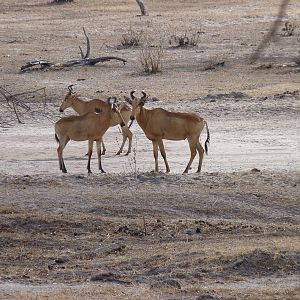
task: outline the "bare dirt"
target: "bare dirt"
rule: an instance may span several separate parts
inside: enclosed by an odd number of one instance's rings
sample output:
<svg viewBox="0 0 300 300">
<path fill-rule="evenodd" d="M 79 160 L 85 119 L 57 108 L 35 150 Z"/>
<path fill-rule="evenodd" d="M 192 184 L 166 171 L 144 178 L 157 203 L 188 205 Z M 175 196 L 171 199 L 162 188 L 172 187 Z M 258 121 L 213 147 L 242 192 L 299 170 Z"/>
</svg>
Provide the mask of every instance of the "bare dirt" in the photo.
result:
<svg viewBox="0 0 300 300">
<path fill-rule="evenodd" d="M 300 85 L 299 68 L 295 62 L 299 56 L 300 3 L 291 0 L 284 19 L 297 25 L 293 35 L 285 38 L 280 31 L 255 64 L 249 64 L 249 58 L 269 29 L 278 12 L 278 1 L 229 1 L 144 1 L 151 15 L 141 18 L 135 1 L 77 1 L 72 4 L 56 6 L 45 0 L 17 1 L 2 0 L 0 6 L 0 28 L 1 86 L 14 94 L 46 87 L 46 99 L 42 92 L 20 100 L 23 105 L 17 108 L 23 124 L 17 123 L 13 112 L 0 95 L 0 299 L 274 299 L 298 299 L 300 291 L 299 191 L 299 137 Z M 119 128 L 110 128 L 105 137 L 107 152 L 103 159 L 104 175 L 98 172 L 96 159 L 92 160 L 93 175 L 86 175 L 86 142 L 68 144 L 64 155 L 68 173 L 63 175 L 59 172 L 53 123 L 61 117 L 58 109 L 70 83 L 76 83 L 75 89 L 88 98 L 115 95 L 121 99 L 133 89 L 146 91 L 155 101 L 148 101 L 146 107 L 160 107 L 177 111 L 196 111 L 207 120 L 211 134 L 209 154 L 204 157 L 203 172 L 195 175 L 195 161 L 189 175 L 181 175 L 189 158 L 188 142 L 165 142 L 171 173 L 166 175 L 160 158 L 160 173 L 151 172 L 154 166 L 151 144 L 136 123 L 131 127 L 134 134 L 134 152 L 128 156 L 115 156 L 122 139 Z M 93 57 L 111 55 L 129 60 L 125 65 L 114 60 L 91 67 L 77 67 L 61 70 L 20 72 L 20 67 L 30 60 L 41 58 L 56 62 L 79 58 L 79 45 L 84 46 L 83 25 L 90 37 Z M 142 28 L 153 45 L 161 45 L 164 50 L 162 72 L 152 75 L 144 75 L 138 62 L 142 47 L 121 47 L 122 36 L 131 28 Z M 185 48 L 171 47 L 168 42 L 172 34 L 186 32 L 201 32 L 198 46 Z M 223 61 L 224 65 L 211 68 L 214 64 Z M 207 137 L 203 132 L 202 141 Z"/>
</svg>

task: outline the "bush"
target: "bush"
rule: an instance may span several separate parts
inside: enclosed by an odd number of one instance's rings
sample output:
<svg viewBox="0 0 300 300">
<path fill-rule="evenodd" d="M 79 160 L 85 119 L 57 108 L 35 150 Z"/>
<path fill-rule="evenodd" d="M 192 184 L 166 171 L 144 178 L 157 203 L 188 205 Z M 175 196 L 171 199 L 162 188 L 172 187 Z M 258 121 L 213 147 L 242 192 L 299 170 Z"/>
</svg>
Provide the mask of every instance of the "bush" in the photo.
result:
<svg viewBox="0 0 300 300">
<path fill-rule="evenodd" d="M 200 38 L 200 34 L 204 33 L 203 32 L 199 30 L 198 31 L 190 32 L 188 34 L 187 30 L 184 34 L 178 35 L 179 34 L 174 34 L 170 37 L 169 42 L 170 45 L 174 47 L 193 47 L 198 45 Z"/>
<path fill-rule="evenodd" d="M 156 46 L 158 47 L 147 47 L 142 50 L 141 51 L 139 59 L 144 72 L 148 73 L 149 74 L 154 74 L 162 71 L 162 64 L 163 50 L 161 46 Z"/>
<path fill-rule="evenodd" d="M 144 33 L 141 29 L 140 31 L 134 30 L 130 27 L 128 31 L 128 32 L 122 35 L 122 39 L 121 43 L 123 47 L 130 47 L 139 46 L 142 44 L 142 40 L 144 35 Z"/>
<path fill-rule="evenodd" d="M 282 29 L 283 33 L 282 35 L 285 36 L 292 36 L 296 27 L 296 25 L 292 23 L 288 22 L 285 22 L 284 28 Z"/>
</svg>

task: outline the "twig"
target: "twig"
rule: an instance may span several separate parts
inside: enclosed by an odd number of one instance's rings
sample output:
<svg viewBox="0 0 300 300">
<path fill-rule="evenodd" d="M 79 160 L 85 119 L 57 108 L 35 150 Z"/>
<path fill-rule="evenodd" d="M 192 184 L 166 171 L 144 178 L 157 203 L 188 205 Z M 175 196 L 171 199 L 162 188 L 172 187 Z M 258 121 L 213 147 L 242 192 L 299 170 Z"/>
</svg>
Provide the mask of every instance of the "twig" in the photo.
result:
<svg viewBox="0 0 300 300">
<path fill-rule="evenodd" d="M 36 93 L 43 91 L 43 98 L 44 98 L 42 110 L 44 115 L 46 111 L 46 94 L 45 87 L 34 90 L 30 90 L 30 91 L 13 94 L 6 89 L 0 86 L 0 93 L 6 101 L 7 105 L 0 104 L 6 108 L 8 112 L 13 113 L 16 117 L 17 121 L 22 124 L 24 123 L 22 119 L 26 119 L 29 115 L 30 118 L 35 118 L 35 116 L 40 110 L 37 103 L 32 103 L 33 105 L 31 108 L 30 103 L 25 103 L 32 97 L 28 97 L 28 95 Z M 7 126 L 10 122 L 12 126 L 13 120 L 15 119 L 7 114 L 3 113 L 0 117 L 0 122 L 1 126 Z"/>
<path fill-rule="evenodd" d="M 145 218 L 143 215 L 143 221 L 144 231 L 145 237 L 147 234 L 146 223 Z"/>
<path fill-rule="evenodd" d="M 2 95 L 6 100 L 9 105 L 9 100 L 11 101 L 13 110 L 17 118 L 18 122 L 18 123 L 22 123 L 17 112 L 13 98 L 14 97 L 9 96 L 11 97 L 7 97 L 4 91 L 6 91 L 5 89 L 1 88 L 0 87 L 0 92 Z"/>
</svg>

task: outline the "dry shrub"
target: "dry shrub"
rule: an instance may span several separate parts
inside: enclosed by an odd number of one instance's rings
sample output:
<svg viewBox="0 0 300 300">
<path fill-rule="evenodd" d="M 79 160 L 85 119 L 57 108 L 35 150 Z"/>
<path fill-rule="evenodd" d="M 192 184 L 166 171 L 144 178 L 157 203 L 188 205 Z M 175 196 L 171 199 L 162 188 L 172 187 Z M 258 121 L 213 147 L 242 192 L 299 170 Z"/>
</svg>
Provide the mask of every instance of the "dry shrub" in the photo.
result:
<svg viewBox="0 0 300 300">
<path fill-rule="evenodd" d="M 144 72 L 148 73 L 149 74 L 154 74 L 162 71 L 162 64 L 163 50 L 161 46 L 159 46 L 153 47 L 149 46 L 141 50 L 139 60 Z"/>
<path fill-rule="evenodd" d="M 169 44 L 173 47 L 193 47 L 197 46 L 200 40 L 200 34 L 204 33 L 200 30 L 198 30 L 196 31 L 190 32 L 186 31 L 182 34 L 174 34 L 170 37 L 169 42 Z"/>
<path fill-rule="evenodd" d="M 122 39 L 121 43 L 123 47 L 129 47 L 140 46 L 142 43 L 144 35 L 144 31 L 142 30 L 135 30 L 130 27 L 128 31 L 122 35 Z"/>
<path fill-rule="evenodd" d="M 296 27 L 297 27 L 296 25 L 287 21 L 288 22 L 285 22 L 284 28 L 282 28 L 283 33 L 281 34 L 284 36 L 292 36 Z"/>
</svg>

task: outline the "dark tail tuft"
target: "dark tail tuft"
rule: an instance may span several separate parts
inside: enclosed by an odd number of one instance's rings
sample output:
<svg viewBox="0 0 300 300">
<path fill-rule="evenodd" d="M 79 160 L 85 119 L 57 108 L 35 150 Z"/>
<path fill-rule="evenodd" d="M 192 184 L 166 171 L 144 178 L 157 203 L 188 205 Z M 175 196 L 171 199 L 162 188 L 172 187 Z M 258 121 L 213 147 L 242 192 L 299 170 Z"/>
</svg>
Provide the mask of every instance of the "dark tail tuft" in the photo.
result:
<svg viewBox="0 0 300 300">
<path fill-rule="evenodd" d="M 206 121 L 205 123 L 207 130 L 207 138 L 205 142 L 205 153 L 208 154 L 208 145 L 210 141 L 210 135 L 207 123 Z"/>
<path fill-rule="evenodd" d="M 55 132 L 55 138 L 57 142 L 58 144 L 59 142 L 59 140 L 57 134 Z"/>
</svg>

